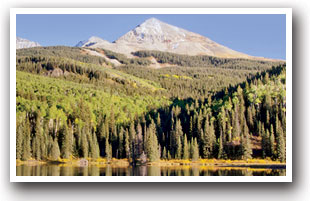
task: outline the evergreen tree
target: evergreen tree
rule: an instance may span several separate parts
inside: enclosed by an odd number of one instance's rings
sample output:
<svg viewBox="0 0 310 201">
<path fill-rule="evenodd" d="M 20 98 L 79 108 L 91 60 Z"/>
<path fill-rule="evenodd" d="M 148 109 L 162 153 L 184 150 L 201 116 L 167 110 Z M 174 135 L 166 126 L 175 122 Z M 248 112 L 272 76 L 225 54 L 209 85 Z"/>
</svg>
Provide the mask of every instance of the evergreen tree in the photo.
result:
<svg viewBox="0 0 310 201">
<path fill-rule="evenodd" d="M 222 134 L 221 132 L 220 137 L 218 140 L 218 154 L 217 158 L 220 159 L 222 159 L 224 154 L 223 145 L 223 139 Z"/>
<path fill-rule="evenodd" d="M 167 159 L 167 151 L 165 145 L 162 152 L 162 159 Z"/>
<path fill-rule="evenodd" d="M 182 128 L 180 119 L 177 119 L 175 127 L 176 134 L 176 138 L 180 136 L 180 137 L 183 136 L 183 129 Z"/>
<path fill-rule="evenodd" d="M 270 139 L 269 145 L 270 143 L 270 147 L 271 157 L 274 158 L 276 154 L 275 153 L 275 148 L 274 143 L 275 145 L 275 140 L 273 128 L 273 127 L 272 123 L 271 125 L 270 132 L 271 130 L 270 134 L 270 138 L 269 141 Z"/>
<path fill-rule="evenodd" d="M 194 131 L 194 127 L 193 116 L 190 116 L 189 129 L 189 136 L 190 138 L 193 137 Z"/>
<path fill-rule="evenodd" d="M 95 160 L 98 158 L 99 158 L 99 147 L 96 135 L 94 132 L 92 135 L 91 151 L 91 158 Z"/>
<path fill-rule="evenodd" d="M 31 133 L 30 128 L 30 123 L 27 117 L 26 120 L 25 129 L 23 143 L 23 148 L 22 159 L 23 161 L 28 160 L 31 158 L 31 148 L 30 144 L 31 136 L 30 138 Z"/>
<path fill-rule="evenodd" d="M 156 128 L 154 122 L 152 121 L 147 130 L 147 158 L 148 158 L 150 162 L 158 161 L 160 158 L 160 148 L 158 142 L 158 140 L 156 134 Z"/>
<path fill-rule="evenodd" d="M 213 153 L 214 144 L 216 140 L 216 138 L 213 123 L 209 123 L 209 117 L 207 116 L 205 123 L 205 124 L 204 128 L 205 132 L 203 143 L 203 155 L 205 158 L 209 158 L 212 157 Z"/>
<path fill-rule="evenodd" d="M 192 161 L 197 161 L 199 158 L 199 150 L 197 140 L 195 137 L 193 140 L 192 138 L 191 149 L 191 155 Z"/>
<path fill-rule="evenodd" d="M 48 142 L 49 130 L 48 125 L 45 120 L 44 122 L 43 120 L 43 131 L 41 141 L 41 156 L 43 160 L 46 160 L 48 157 Z"/>
<path fill-rule="evenodd" d="M 233 123 L 233 130 L 232 135 L 233 133 L 233 139 L 236 139 L 240 137 L 240 130 L 239 115 L 241 113 L 239 113 L 237 104 L 239 104 L 239 102 L 238 98 L 234 98 L 233 100 L 234 102 L 234 106 L 235 110 L 234 108 Z"/>
<path fill-rule="evenodd" d="M 72 131 L 70 127 L 71 123 L 69 121 L 69 128 L 65 123 L 64 128 L 64 139 L 62 141 L 62 158 L 68 159 L 72 153 L 73 137 Z"/>
<path fill-rule="evenodd" d="M 167 158 L 169 160 L 173 159 L 172 158 L 169 150 L 168 149 Z"/>
<path fill-rule="evenodd" d="M 39 110 L 37 113 L 36 119 L 35 136 L 33 141 L 35 141 L 32 143 L 34 148 L 33 149 L 33 155 L 36 159 L 37 160 L 41 160 L 41 145 L 42 139 L 41 141 L 42 135 L 42 131 L 41 118 L 41 114 Z"/>
<path fill-rule="evenodd" d="M 271 156 L 271 152 L 270 137 L 270 133 L 268 128 L 266 131 L 266 135 L 264 136 L 266 136 L 265 140 L 266 146 L 266 151 L 265 149 L 266 155 L 267 156 Z"/>
<path fill-rule="evenodd" d="M 141 155 L 143 151 L 143 143 L 142 128 L 140 124 L 140 122 L 137 126 L 137 133 L 134 140 L 135 140 L 135 145 L 134 143 L 135 151 L 135 156 L 136 154 L 135 158 L 140 158 Z"/>
<path fill-rule="evenodd" d="M 184 137 L 183 146 L 183 159 L 187 160 L 188 158 L 189 160 L 189 154 L 190 156 L 189 151 L 187 138 L 186 134 Z"/>
<path fill-rule="evenodd" d="M 243 138 L 242 143 L 243 159 L 246 160 L 251 159 L 252 157 L 252 150 L 250 138 L 248 133 L 245 133 Z"/>
<path fill-rule="evenodd" d="M 58 142 L 56 138 L 55 138 L 52 145 L 51 153 L 50 157 L 52 161 L 53 160 L 55 161 L 59 159 L 60 155 L 60 151 Z"/>
<path fill-rule="evenodd" d="M 130 153 L 132 160 L 132 161 L 136 161 L 136 158 L 137 156 L 135 152 L 135 146 L 136 132 L 134 127 L 134 123 L 133 120 L 130 124 L 129 133 L 130 151 Z"/>
<path fill-rule="evenodd" d="M 127 129 L 125 132 L 125 145 L 124 150 L 125 148 L 125 154 L 126 158 L 129 158 L 130 156 L 130 143 L 129 139 L 130 141 L 128 131 Z"/>
<path fill-rule="evenodd" d="M 22 158 L 23 150 L 23 143 L 24 133 L 24 129 L 23 125 L 24 126 L 22 122 L 19 122 L 17 119 L 16 124 L 16 130 L 17 128 L 16 135 L 16 159 L 20 159 Z"/>
<path fill-rule="evenodd" d="M 158 134 L 161 135 L 163 134 L 163 131 L 161 123 L 160 113 L 158 111 L 156 119 L 156 129 Z M 161 144 L 162 139 L 163 141 L 163 136 L 159 136 L 159 141 Z"/>
<path fill-rule="evenodd" d="M 267 145 L 268 147 L 267 143 L 267 140 L 269 140 L 266 135 L 266 134 L 263 124 L 261 124 L 261 128 L 260 131 L 261 129 L 262 144 L 262 157 L 265 158 L 267 154 Z"/>
<path fill-rule="evenodd" d="M 247 110 L 247 122 L 249 126 L 250 130 L 253 129 L 254 125 L 254 123 L 252 111 L 252 107 L 248 107 Z"/>
<path fill-rule="evenodd" d="M 111 161 L 112 157 L 112 146 L 110 145 L 108 136 L 107 135 L 105 142 L 105 155 L 108 162 Z"/>
<path fill-rule="evenodd" d="M 277 153 L 277 159 L 281 161 L 281 162 L 285 162 L 286 158 L 285 142 L 285 140 L 283 136 L 283 133 L 280 127 L 279 132 L 278 134 L 277 132 L 277 147 L 276 145 Z"/>
<path fill-rule="evenodd" d="M 181 159 L 182 155 L 182 147 L 181 138 L 179 135 L 177 138 L 177 145 L 175 146 L 177 146 L 175 158 L 177 159 Z"/>
<path fill-rule="evenodd" d="M 89 153 L 89 145 L 88 143 L 86 130 L 84 127 L 82 134 L 81 142 L 82 156 L 85 158 L 87 158 Z"/>
<path fill-rule="evenodd" d="M 118 143 L 118 150 L 119 154 L 118 154 L 119 156 L 117 157 L 122 158 L 124 157 L 124 145 L 125 147 L 124 140 L 124 130 L 122 126 L 121 127 L 119 132 Z"/>
</svg>

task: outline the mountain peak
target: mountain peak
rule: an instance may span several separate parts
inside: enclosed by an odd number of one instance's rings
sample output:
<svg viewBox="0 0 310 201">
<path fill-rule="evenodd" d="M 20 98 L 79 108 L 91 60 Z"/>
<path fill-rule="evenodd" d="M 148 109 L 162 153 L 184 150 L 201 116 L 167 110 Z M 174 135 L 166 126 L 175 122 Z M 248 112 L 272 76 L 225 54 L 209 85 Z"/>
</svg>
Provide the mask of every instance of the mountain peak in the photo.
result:
<svg viewBox="0 0 310 201">
<path fill-rule="evenodd" d="M 90 41 L 94 41 L 92 42 L 98 41 L 102 41 L 103 39 L 97 36 L 92 36 L 87 40 Z"/>
<path fill-rule="evenodd" d="M 152 25 L 157 25 L 163 22 L 161 22 L 161 21 L 156 18 L 152 17 L 153 18 L 150 18 L 144 21 L 141 25 L 143 24 Z"/>
<path fill-rule="evenodd" d="M 250 56 L 233 50 L 217 43 L 204 36 L 169 24 L 152 17 L 148 19 L 125 34 L 112 43 L 110 43 L 98 37 L 92 37 L 87 41 L 77 45 L 81 47 L 99 47 L 113 51 L 125 54 L 132 57 L 131 53 L 140 50 L 154 50 L 173 53 L 191 55 L 205 55 L 228 58 L 250 58 Z"/>
<path fill-rule="evenodd" d="M 16 37 L 16 49 L 27 48 L 41 46 L 39 43 L 25 39 L 24 38 Z"/>
<path fill-rule="evenodd" d="M 137 33 L 139 33 L 138 32 L 142 34 L 142 39 L 144 35 L 155 34 L 163 34 L 163 27 L 162 29 L 163 22 L 162 22 L 155 18 L 149 18 L 141 24 L 137 26 L 137 27 L 132 30 L 133 31 Z"/>
<path fill-rule="evenodd" d="M 76 47 L 84 47 L 84 46 L 86 47 L 94 45 L 98 43 L 101 43 L 108 42 L 99 37 L 95 36 L 91 36 L 89 39 L 82 41 L 80 41 L 77 45 L 76 43 Z"/>
</svg>

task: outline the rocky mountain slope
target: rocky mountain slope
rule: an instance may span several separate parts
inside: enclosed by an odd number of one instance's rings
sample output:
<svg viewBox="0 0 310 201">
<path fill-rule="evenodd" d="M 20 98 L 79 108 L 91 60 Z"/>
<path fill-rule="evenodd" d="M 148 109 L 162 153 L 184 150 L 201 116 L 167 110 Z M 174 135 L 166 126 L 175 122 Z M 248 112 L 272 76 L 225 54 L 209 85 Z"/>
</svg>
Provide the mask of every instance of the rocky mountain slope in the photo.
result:
<svg viewBox="0 0 310 201">
<path fill-rule="evenodd" d="M 16 49 L 27 48 L 41 46 L 39 43 L 25 39 L 18 37 L 16 37 Z"/>
<path fill-rule="evenodd" d="M 76 46 L 81 47 L 85 47 L 102 48 L 124 54 L 128 56 L 132 56 L 131 53 L 140 50 L 155 50 L 180 54 L 193 55 L 206 55 L 225 58 L 243 58 L 254 59 L 259 57 L 253 57 L 243 53 L 235 51 L 229 48 L 215 42 L 206 37 L 166 23 L 154 18 L 150 18 L 127 33 L 112 43 L 97 37 L 92 37 L 88 40 L 79 42 Z"/>
</svg>

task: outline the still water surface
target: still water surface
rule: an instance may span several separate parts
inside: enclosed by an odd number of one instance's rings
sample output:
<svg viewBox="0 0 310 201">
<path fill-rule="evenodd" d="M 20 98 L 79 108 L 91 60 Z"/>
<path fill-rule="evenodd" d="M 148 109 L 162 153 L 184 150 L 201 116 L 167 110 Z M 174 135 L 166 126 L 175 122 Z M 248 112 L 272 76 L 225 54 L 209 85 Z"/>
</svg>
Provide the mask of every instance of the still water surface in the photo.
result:
<svg viewBox="0 0 310 201">
<path fill-rule="evenodd" d="M 84 167 L 72 166 L 48 165 L 38 165 L 32 166 L 24 165 L 16 166 L 17 176 L 285 176 L 286 172 L 286 169 L 270 168 L 258 168 L 226 167 L 195 166 L 170 166 L 166 167 L 156 166 L 131 166 L 127 167 L 109 166 L 111 165 L 103 166 L 88 166 Z"/>
</svg>

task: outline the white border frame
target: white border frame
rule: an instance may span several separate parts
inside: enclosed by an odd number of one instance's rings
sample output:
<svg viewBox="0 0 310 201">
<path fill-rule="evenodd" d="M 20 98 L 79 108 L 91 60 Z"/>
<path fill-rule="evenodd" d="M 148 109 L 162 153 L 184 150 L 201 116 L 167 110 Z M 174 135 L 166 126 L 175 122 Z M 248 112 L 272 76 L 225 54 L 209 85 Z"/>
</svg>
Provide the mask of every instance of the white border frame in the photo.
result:
<svg viewBox="0 0 310 201">
<path fill-rule="evenodd" d="M 292 9 L 290 8 L 11 8 L 10 11 L 10 182 L 292 182 Z M 286 16 L 286 176 L 181 176 L 177 177 L 163 176 L 76 176 L 16 176 L 16 15 L 18 14 L 285 14 Z"/>
</svg>

